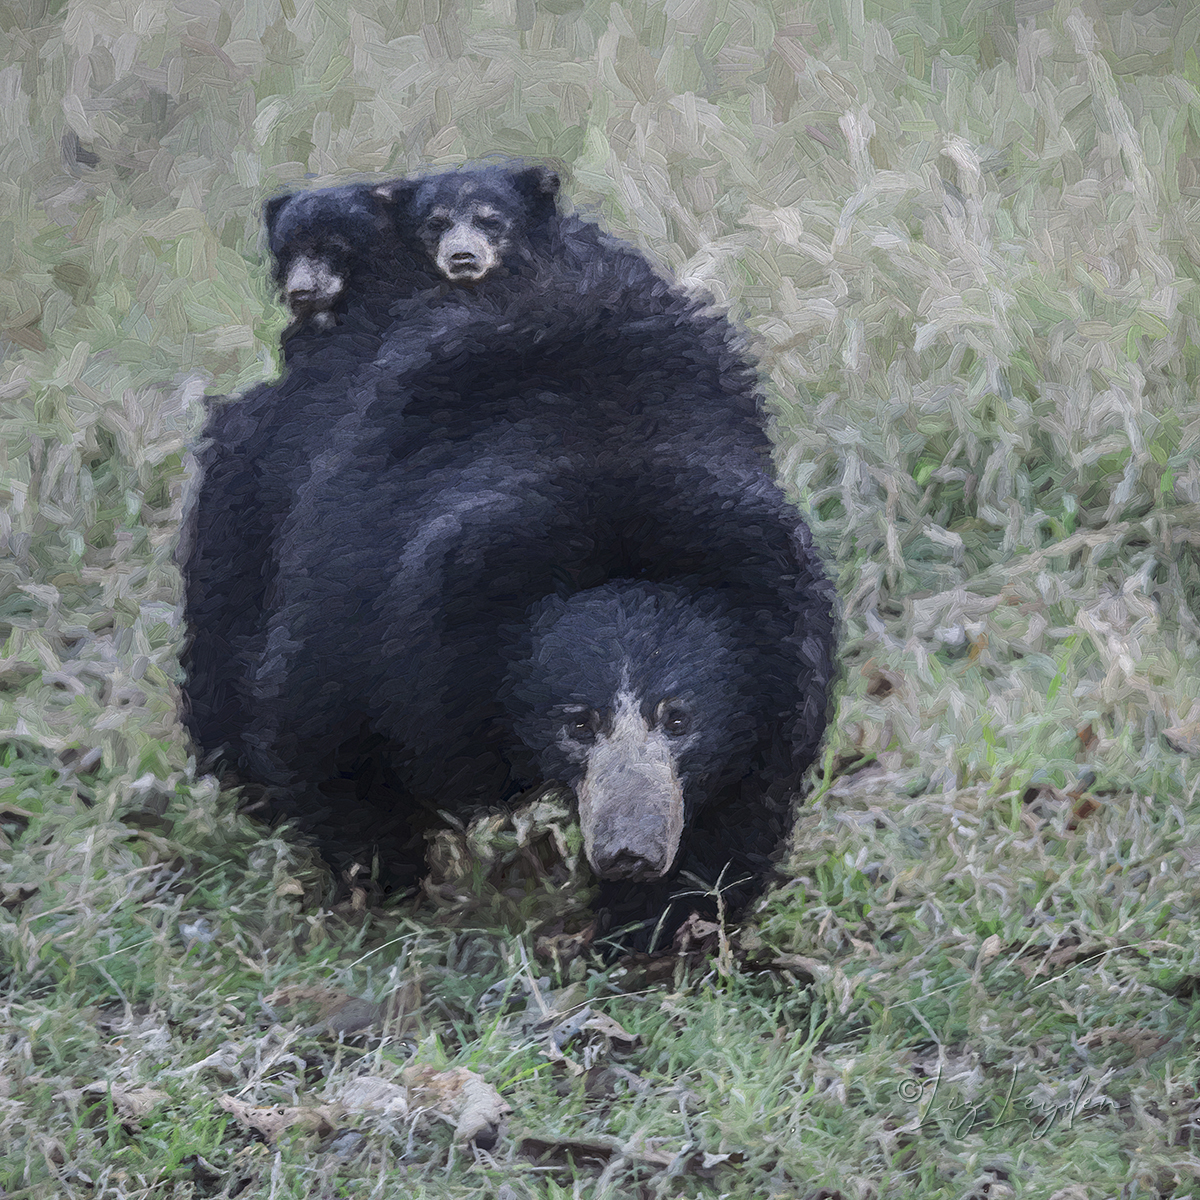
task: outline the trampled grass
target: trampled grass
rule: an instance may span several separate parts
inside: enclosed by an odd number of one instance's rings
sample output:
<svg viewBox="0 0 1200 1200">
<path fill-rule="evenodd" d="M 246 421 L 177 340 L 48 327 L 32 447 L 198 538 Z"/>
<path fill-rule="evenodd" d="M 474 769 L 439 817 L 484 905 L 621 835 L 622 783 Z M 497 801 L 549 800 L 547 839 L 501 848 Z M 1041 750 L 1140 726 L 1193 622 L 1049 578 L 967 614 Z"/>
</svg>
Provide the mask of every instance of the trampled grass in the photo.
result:
<svg viewBox="0 0 1200 1200">
<path fill-rule="evenodd" d="M 0 6 L 0 569 L 0 1186 L 8 1197 L 690 1197 L 1183 1199 L 1200 1193 L 1197 1042 L 1200 684 L 1197 282 L 1200 277 L 1200 19 L 1190 4 L 770 3 L 303 3 L 298 0 L 37 0 Z M 290 833 L 261 827 L 196 769 L 177 717 L 180 579 L 173 562 L 203 392 L 233 394 L 274 373 L 283 314 L 272 299 L 258 229 L 261 200 L 284 187 L 460 162 L 494 153 L 554 159 L 577 208 L 634 241 L 686 287 L 709 292 L 747 329 L 769 387 L 781 475 L 806 509 L 843 597 L 842 696 L 775 890 L 740 927 L 707 934 L 713 954 L 608 968 L 570 951 L 570 920 L 588 899 L 560 802 L 440 839 L 422 896 L 385 906 L 336 895 L 320 862 Z M 490 1149 L 472 1149 L 461 1130 L 471 1119 L 498 1127 Z"/>
</svg>

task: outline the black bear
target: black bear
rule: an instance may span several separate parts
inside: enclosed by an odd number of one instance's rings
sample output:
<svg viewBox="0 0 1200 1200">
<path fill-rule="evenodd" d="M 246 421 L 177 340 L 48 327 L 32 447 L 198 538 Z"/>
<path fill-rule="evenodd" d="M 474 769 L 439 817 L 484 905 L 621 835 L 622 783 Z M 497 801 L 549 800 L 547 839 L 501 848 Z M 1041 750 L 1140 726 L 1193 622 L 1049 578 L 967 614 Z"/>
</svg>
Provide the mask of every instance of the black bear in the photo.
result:
<svg viewBox="0 0 1200 1200">
<path fill-rule="evenodd" d="M 714 884 L 728 863 L 739 876 L 738 902 L 755 893 L 786 824 L 788 792 L 812 759 L 826 724 L 834 638 L 833 597 L 802 521 L 772 479 L 756 382 L 725 321 L 669 288 L 637 253 L 574 218 L 558 217 L 546 175 L 530 177 L 523 192 L 514 173 L 490 168 L 386 185 L 402 230 L 413 231 L 437 286 L 398 306 L 376 354 L 334 380 L 300 384 L 299 404 L 331 405 L 338 414 L 299 455 L 280 429 L 269 429 L 254 466 L 274 494 L 267 583 L 248 582 L 262 616 L 258 641 L 238 662 L 229 731 L 245 777 L 267 787 L 281 812 L 297 815 L 333 851 L 370 842 L 379 814 L 331 787 L 338 746 L 365 732 L 384 745 L 401 800 L 391 815 L 402 825 L 420 810 L 463 808 L 504 797 L 554 771 L 577 787 L 589 850 L 612 919 L 641 925 L 633 945 L 666 944 L 686 911 L 666 912 L 681 869 Z M 564 754 L 582 720 L 594 736 L 574 775 Z M 420 867 L 420 846 L 410 847 L 391 863 L 400 877 Z M 630 780 L 648 773 L 645 813 L 637 811 Z M 195 589 L 199 601 L 227 582 L 210 578 Z M 638 756 L 648 738 L 657 748 L 654 768 Z M 504 245 L 494 264 L 477 239 Z M 499 200 L 511 223 L 491 226 Z"/>
<path fill-rule="evenodd" d="M 429 275 L 400 228 L 391 199 L 372 184 L 355 184 L 281 196 L 266 201 L 263 214 L 275 281 L 296 320 L 285 336 L 285 378 L 257 387 L 234 403 L 210 404 L 204 443 L 195 457 L 203 482 L 184 540 L 185 606 L 191 636 L 183 659 L 188 678 L 186 719 L 196 743 L 209 752 L 235 748 L 242 722 L 240 685 L 256 653 L 270 572 L 269 559 L 278 520 L 289 504 L 287 463 L 303 463 L 347 405 L 347 380 L 378 352 L 396 295 L 428 284 Z M 264 469 L 268 446 L 275 456 L 273 468 Z M 337 336 L 322 335 L 337 325 Z"/>
</svg>

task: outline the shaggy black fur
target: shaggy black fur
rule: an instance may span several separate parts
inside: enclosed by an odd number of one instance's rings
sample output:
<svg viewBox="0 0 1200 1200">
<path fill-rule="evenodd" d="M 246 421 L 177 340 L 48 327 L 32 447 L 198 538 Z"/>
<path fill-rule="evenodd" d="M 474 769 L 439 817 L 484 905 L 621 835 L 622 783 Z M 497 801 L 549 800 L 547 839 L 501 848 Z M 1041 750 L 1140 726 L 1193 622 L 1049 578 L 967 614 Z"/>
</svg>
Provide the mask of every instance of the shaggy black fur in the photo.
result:
<svg viewBox="0 0 1200 1200">
<path fill-rule="evenodd" d="M 380 813 L 361 788 L 350 800 L 336 780 L 338 748 L 365 735 L 384 750 L 390 778 L 391 864 L 401 879 L 420 869 L 420 849 L 404 828 L 420 810 L 460 810 L 505 797 L 552 774 L 587 793 L 605 910 L 616 923 L 639 923 L 632 945 L 666 944 L 693 901 L 666 910 L 682 869 L 707 882 L 750 876 L 731 896 L 735 907 L 761 889 L 773 849 L 786 829 L 790 790 L 814 757 L 827 720 L 835 635 L 832 594 L 803 522 L 773 480 L 756 381 L 726 322 L 669 288 L 636 252 L 554 208 L 549 177 L 488 169 L 390 185 L 402 242 L 464 196 L 512 203 L 506 265 L 468 287 L 440 282 L 427 235 L 417 234 L 414 276 L 399 279 L 382 335 L 349 319 L 291 360 L 289 377 L 214 422 L 218 445 L 201 498 L 198 547 L 189 564 L 192 729 L 202 747 L 224 747 L 244 777 L 266 787 L 280 811 L 300 817 L 333 853 L 358 850 L 379 834 Z M 650 737 L 658 807 L 682 804 L 682 833 L 625 842 L 631 819 L 620 748 Z M 596 749 L 569 768 L 562 751 L 586 708 Z M 239 519 L 254 531 L 254 551 L 225 552 Z M 692 728 L 686 753 L 674 727 Z"/>
</svg>

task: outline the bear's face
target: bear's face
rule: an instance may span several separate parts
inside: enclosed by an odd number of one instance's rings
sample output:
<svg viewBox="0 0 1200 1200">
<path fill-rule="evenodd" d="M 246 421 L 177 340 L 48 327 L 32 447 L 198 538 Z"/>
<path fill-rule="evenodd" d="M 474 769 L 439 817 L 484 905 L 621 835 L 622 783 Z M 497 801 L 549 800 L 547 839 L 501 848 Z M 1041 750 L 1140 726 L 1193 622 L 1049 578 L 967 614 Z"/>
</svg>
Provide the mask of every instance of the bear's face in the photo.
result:
<svg viewBox="0 0 1200 1200">
<path fill-rule="evenodd" d="M 385 198 L 378 196 L 373 185 L 362 184 L 323 189 L 272 198 L 263 208 L 269 247 L 275 262 L 274 277 L 291 312 L 298 320 L 313 319 L 318 326 L 333 322 L 330 313 L 350 289 L 355 278 L 377 271 L 395 240 L 394 221 Z"/>
<path fill-rule="evenodd" d="M 556 212 L 555 198 L 559 187 L 559 177 L 544 166 L 517 170 L 501 167 L 456 170 L 422 180 L 403 180 L 378 186 L 377 192 L 398 206 L 401 223 L 412 230 L 435 273 L 451 283 L 472 285 L 515 265 L 528 255 L 531 245 Z"/>
<path fill-rule="evenodd" d="M 575 790 L 587 858 L 601 879 L 653 880 L 671 872 L 692 811 L 714 788 L 746 772 L 758 722 L 751 684 L 728 619 L 712 595 L 690 595 L 670 587 L 618 582 L 562 599 L 552 598 L 536 606 L 520 660 L 511 667 L 508 701 L 517 733 L 535 755 L 543 778 L 556 779 Z"/>
</svg>

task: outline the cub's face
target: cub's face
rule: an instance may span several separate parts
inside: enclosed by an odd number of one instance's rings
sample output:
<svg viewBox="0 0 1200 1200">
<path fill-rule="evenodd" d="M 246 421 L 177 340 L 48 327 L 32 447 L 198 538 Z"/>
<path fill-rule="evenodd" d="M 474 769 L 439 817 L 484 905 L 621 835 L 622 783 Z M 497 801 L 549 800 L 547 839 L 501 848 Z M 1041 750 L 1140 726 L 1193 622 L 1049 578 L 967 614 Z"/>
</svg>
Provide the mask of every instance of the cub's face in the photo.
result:
<svg viewBox="0 0 1200 1200">
<path fill-rule="evenodd" d="M 401 181 L 380 187 L 408 214 L 398 218 L 412 229 L 432 268 L 443 280 L 460 285 L 473 285 L 516 265 L 522 260 L 556 211 L 555 198 L 560 184 L 557 175 L 543 166 L 516 170 L 499 167 L 454 171 L 416 181 Z"/>
<path fill-rule="evenodd" d="M 460 283 L 477 283 L 499 268 L 512 247 L 514 216 L 486 199 L 464 199 L 454 207 L 437 205 L 420 225 L 420 237 L 430 259 L 448 281 Z"/>
<path fill-rule="evenodd" d="M 384 201 L 373 193 L 373 185 L 364 184 L 322 189 L 276 197 L 265 204 L 264 215 L 269 247 L 275 262 L 274 275 L 283 298 L 296 320 L 312 319 L 316 325 L 332 321 L 332 311 L 352 287 L 355 279 L 366 275 L 383 256 L 385 249 L 395 242 L 394 225 Z"/>
</svg>

